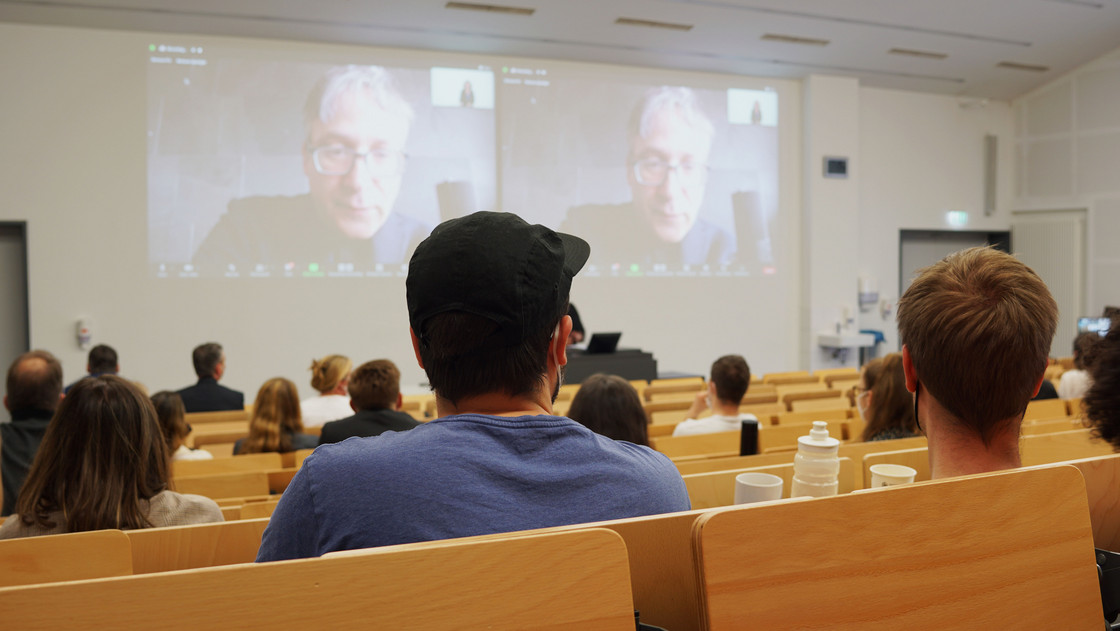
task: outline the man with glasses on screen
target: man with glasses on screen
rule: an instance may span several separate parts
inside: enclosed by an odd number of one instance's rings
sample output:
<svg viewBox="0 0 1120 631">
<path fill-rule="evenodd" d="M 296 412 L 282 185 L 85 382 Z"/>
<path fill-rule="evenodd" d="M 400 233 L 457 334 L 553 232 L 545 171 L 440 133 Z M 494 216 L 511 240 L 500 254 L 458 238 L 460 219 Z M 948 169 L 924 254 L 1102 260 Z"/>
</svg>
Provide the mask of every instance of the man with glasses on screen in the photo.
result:
<svg viewBox="0 0 1120 631">
<path fill-rule="evenodd" d="M 708 161 L 714 133 L 713 125 L 701 109 L 695 93 L 690 88 L 664 86 L 648 91 L 630 117 L 627 175 L 632 201 L 621 205 L 585 205 L 570 210 L 561 229 L 591 240 L 595 263 L 603 265 L 632 263 L 686 265 L 730 263 L 734 256 L 734 240 L 728 232 L 699 217 L 708 178 Z"/>
<path fill-rule="evenodd" d="M 430 232 L 430 227 L 413 218 L 393 212 L 407 160 L 404 150 L 414 112 L 399 92 L 391 75 L 382 67 L 353 65 L 333 68 L 320 79 L 309 96 L 305 110 L 306 137 L 302 151 L 303 171 L 308 180 L 310 194 L 291 197 L 253 197 L 236 200 L 206 239 L 195 258 L 198 263 L 217 265 L 247 265 L 316 264 L 333 271 L 339 265 L 359 271 L 377 264 L 399 264 L 405 262 L 417 244 Z"/>
</svg>

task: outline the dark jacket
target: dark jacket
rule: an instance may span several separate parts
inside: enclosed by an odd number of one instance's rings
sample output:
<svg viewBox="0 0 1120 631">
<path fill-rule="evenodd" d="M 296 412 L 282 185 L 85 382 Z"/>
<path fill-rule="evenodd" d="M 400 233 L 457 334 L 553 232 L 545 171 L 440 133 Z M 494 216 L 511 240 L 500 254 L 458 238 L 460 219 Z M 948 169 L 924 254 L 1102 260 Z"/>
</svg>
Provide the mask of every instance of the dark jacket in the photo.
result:
<svg viewBox="0 0 1120 631">
<path fill-rule="evenodd" d="M 178 391 L 187 413 L 236 410 L 244 410 L 244 397 L 243 393 L 221 386 L 213 377 L 200 378 L 197 384 Z"/>
<path fill-rule="evenodd" d="M 50 410 L 17 410 L 12 412 L 12 422 L 0 424 L 0 475 L 3 481 L 3 502 L 0 516 L 10 515 L 14 510 L 19 491 L 24 482 L 53 414 Z"/>
<path fill-rule="evenodd" d="M 319 445 L 340 442 L 351 437 L 365 437 L 376 436 L 388 431 L 404 431 L 415 427 L 420 424 L 406 413 L 387 409 L 377 409 L 375 410 L 363 410 L 350 417 L 326 423 L 323 427 L 319 439 Z"/>
</svg>

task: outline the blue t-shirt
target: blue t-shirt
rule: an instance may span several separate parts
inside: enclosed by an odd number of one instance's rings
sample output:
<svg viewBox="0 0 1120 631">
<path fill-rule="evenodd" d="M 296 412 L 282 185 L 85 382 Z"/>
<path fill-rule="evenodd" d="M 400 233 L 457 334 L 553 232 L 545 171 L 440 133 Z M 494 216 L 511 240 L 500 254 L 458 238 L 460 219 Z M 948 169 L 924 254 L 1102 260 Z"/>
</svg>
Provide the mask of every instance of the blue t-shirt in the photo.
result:
<svg viewBox="0 0 1120 631">
<path fill-rule="evenodd" d="M 327 552 L 556 526 L 687 510 L 691 507 L 684 482 L 669 458 L 648 448 L 599 436 L 571 419 L 551 416 L 499 417 L 468 414 L 437 419 L 410 430 L 320 446 L 306 460 L 283 495 L 265 531 L 256 561 L 316 557 Z"/>
</svg>

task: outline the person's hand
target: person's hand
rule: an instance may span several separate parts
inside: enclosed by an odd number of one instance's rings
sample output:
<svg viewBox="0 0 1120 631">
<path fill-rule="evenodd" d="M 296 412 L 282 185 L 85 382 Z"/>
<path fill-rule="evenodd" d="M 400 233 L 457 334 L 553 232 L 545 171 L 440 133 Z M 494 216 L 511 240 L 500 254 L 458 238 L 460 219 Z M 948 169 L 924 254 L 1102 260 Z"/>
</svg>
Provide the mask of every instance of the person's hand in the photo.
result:
<svg viewBox="0 0 1120 631">
<path fill-rule="evenodd" d="M 700 414 L 707 410 L 710 406 L 708 401 L 709 393 L 706 389 L 697 393 L 691 406 L 688 411 L 688 418 L 694 419 L 699 418 Z"/>
</svg>

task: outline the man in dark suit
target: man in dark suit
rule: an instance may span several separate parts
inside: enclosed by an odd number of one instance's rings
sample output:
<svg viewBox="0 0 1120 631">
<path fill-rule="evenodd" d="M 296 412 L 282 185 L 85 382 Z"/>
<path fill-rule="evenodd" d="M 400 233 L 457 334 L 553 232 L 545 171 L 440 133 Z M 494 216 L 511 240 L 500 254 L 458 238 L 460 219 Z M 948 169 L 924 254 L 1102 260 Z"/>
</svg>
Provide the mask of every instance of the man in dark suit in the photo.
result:
<svg viewBox="0 0 1120 631">
<path fill-rule="evenodd" d="M 400 372 L 390 360 L 373 360 L 362 365 L 351 373 L 348 389 L 351 399 L 351 407 L 357 412 L 353 416 L 326 423 L 322 428 L 319 441 L 320 445 L 339 442 L 350 437 L 361 437 L 376 436 L 388 431 L 405 431 L 420 424 L 401 410 L 402 398 L 399 389 Z"/>
<path fill-rule="evenodd" d="M 218 381 L 224 373 L 226 359 L 221 345 L 214 343 L 206 343 L 195 348 L 192 356 L 196 374 L 199 379 L 197 384 L 178 391 L 187 413 L 234 410 L 244 410 L 244 397 L 243 393 L 219 385 Z"/>
<path fill-rule="evenodd" d="M 7 516 L 14 511 L 18 494 L 24 482 L 51 419 L 62 397 L 62 368 L 60 362 L 49 352 L 38 350 L 23 354 L 12 363 L 7 374 L 6 392 L 3 398 L 4 407 L 11 413 L 11 421 L 0 424 L 0 469 L 3 480 L 3 504 L 0 516 Z"/>
</svg>

